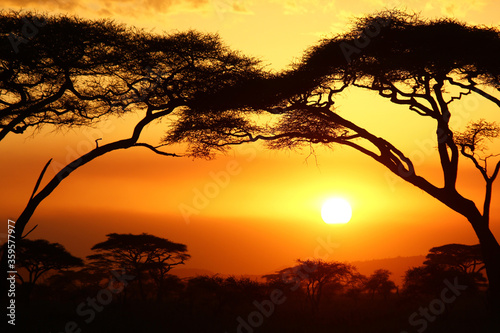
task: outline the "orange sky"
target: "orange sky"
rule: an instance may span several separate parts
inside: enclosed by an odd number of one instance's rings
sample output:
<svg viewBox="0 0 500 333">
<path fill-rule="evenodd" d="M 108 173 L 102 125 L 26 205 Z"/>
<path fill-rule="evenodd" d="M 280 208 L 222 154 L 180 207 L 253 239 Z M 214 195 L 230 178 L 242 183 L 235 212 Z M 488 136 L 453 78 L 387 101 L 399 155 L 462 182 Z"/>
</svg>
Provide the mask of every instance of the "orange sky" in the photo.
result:
<svg viewBox="0 0 500 333">
<path fill-rule="evenodd" d="M 307 158 L 309 151 L 269 151 L 256 144 L 241 147 L 212 161 L 162 157 L 137 148 L 108 154 L 76 171 L 41 205 L 29 225 L 40 225 L 31 236 L 61 243 L 73 254 L 85 257 L 92 245 L 105 239 L 105 234 L 112 232 L 149 233 L 187 244 L 192 258 L 185 267 L 208 269 L 214 272 L 262 274 L 293 263 L 294 259 L 318 256 L 333 260 L 359 260 L 425 254 L 431 247 L 453 242 L 471 244 L 477 242 L 472 229 L 463 218 L 421 191 L 396 179 L 375 162 L 346 148 L 338 147 L 333 152 L 318 148 L 316 156 Z M 381 1 L 269 1 L 225 0 L 203 1 L 74 1 L 70 0 L 4 1 L 4 8 L 15 8 L 17 3 L 27 9 L 74 13 L 91 18 L 106 17 L 159 32 L 192 28 L 203 31 L 219 33 L 229 46 L 260 58 L 273 69 L 283 68 L 321 37 L 344 30 L 349 18 L 382 9 L 382 5 L 401 6 L 420 12 L 427 17 L 453 16 L 471 23 L 500 24 L 500 7 L 497 1 L 394 1 L 390 3 Z M 87 129 L 73 129 L 67 132 L 53 132 L 48 128 L 35 135 L 11 135 L 0 143 L 2 195 L 0 204 L 1 220 L 15 219 L 25 205 L 40 171 L 49 158 L 54 158 L 54 166 L 63 164 L 93 144 L 93 135 L 103 136 L 103 143 L 128 135 L 135 116 L 111 121 L 94 133 Z M 433 125 L 402 107 L 397 107 L 370 94 L 351 90 L 338 97 L 336 104 L 344 116 L 391 140 L 408 154 L 418 159 L 418 172 L 437 182 L 439 174 L 436 152 L 427 142 L 434 139 Z M 343 196 L 353 205 L 353 218 L 347 225 L 326 225 L 320 217 L 321 203 L 330 196 Z M 500 112 L 491 105 L 468 96 L 457 114 L 455 127 L 460 130 L 469 120 L 483 118 L 500 121 Z M 463 163 L 460 184 L 463 193 L 473 198 L 482 198 L 483 183 L 469 163 Z M 493 197 L 492 230 L 500 238 L 500 208 L 497 204 L 500 192 L 498 183 Z M 145 137 L 153 144 L 162 137 L 161 123 L 150 127 Z M 198 193 L 209 191 L 210 198 L 203 201 Z M 498 141 L 494 151 L 500 152 Z M 186 209 L 193 209 L 187 218 Z"/>
</svg>

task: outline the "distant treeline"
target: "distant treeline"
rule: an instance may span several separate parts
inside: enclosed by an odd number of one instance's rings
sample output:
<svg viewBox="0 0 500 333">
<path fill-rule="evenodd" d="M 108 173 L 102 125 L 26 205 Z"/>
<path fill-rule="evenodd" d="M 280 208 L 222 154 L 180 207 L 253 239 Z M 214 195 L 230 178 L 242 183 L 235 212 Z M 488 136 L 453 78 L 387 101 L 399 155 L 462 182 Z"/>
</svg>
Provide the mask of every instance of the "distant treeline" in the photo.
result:
<svg viewBox="0 0 500 333">
<path fill-rule="evenodd" d="M 411 304 L 446 295 L 446 300 L 457 299 L 456 294 L 481 295 L 486 281 L 482 273 L 484 266 L 478 245 L 450 244 L 432 248 L 427 255 L 424 265 L 407 269 L 402 288 L 398 288 L 390 278 L 391 272 L 384 269 L 375 270 L 370 276 L 361 275 L 353 265 L 335 261 L 311 260 L 297 260 L 297 264 L 265 276 L 259 281 L 241 277 L 199 276 L 181 279 L 169 271 L 190 258 L 186 245 L 172 242 L 166 239 L 147 234 L 134 235 L 113 233 L 107 235 L 107 240 L 91 247 L 94 254 L 87 257 L 87 261 L 74 257 L 60 244 L 40 239 L 34 240 L 25 239 L 19 242 L 17 255 L 18 275 L 18 303 L 30 313 L 38 304 L 50 304 L 57 307 L 64 303 L 66 309 L 72 309 L 75 320 L 90 325 L 105 308 L 114 309 L 126 307 L 145 306 L 174 307 L 181 317 L 206 318 L 224 318 L 225 325 L 233 325 L 243 332 L 251 332 L 277 311 L 297 312 L 306 318 L 321 318 L 329 313 L 330 320 L 332 308 L 340 304 L 371 306 L 385 302 L 398 308 L 400 304 Z M 441 301 L 444 306 L 447 311 L 448 303 Z M 416 316 L 412 322 L 420 323 Z"/>
</svg>

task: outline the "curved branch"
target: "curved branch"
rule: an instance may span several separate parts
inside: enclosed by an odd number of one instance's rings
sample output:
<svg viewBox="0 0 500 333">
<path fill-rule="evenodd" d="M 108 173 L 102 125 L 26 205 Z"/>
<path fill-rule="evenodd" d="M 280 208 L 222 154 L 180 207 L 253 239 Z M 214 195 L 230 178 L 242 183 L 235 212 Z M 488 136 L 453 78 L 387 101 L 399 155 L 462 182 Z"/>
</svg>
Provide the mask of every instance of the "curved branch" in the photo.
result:
<svg viewBox="0 0 500 333">
<path fill-rule="evenodd" d="M 500 107 L 500 99 L 497 98 L 492 95 L 487 93 L 481 89 L 477 88 L 477 83 L 469 79 L 470 84 L 467 85 L 456 81 L 451 78 L 447 77 L 446 80 L 451 84 L 462 88 L 465 89 L 473 91 L 494 103 L 499 107 Z"/>
</svg>

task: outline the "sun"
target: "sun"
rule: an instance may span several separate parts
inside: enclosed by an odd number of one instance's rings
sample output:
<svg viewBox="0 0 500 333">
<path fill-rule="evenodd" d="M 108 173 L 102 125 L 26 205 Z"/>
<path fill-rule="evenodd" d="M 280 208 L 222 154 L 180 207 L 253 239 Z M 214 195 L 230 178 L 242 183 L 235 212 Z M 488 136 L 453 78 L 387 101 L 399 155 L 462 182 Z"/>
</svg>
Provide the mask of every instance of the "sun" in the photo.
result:
<svg viewBox="0 0 500 333">
<path fill-rule="evenodd" d="M 351 206 L 348 201 L 342 198 L 330 198 L 324 202 L 321 211 L 321 216 L 325 223 L 330 224 L 344 224 L 350 221 L 352 214 L 352 210 Z"/>
</svg>

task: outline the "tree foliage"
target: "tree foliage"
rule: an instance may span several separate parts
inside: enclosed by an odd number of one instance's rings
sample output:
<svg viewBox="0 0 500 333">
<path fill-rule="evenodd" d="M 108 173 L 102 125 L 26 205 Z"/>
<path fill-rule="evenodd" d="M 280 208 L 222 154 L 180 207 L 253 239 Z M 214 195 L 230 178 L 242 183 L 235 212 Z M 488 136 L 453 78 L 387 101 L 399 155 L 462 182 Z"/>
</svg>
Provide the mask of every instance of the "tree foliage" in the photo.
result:
<svg viewBox="0 0 500 333">
<path fill-rule="evenodd" d="M 97 253 L 87 257 L 93 266 L 103 269 L 125 270 L 136 276 L 140 286 L 142 296 L 145 297 L 142 287 L 142 283 L 145 278 L 145 274 L 148 272 L 155 282 L 158 288 L 158 295 L 162 294 L 165 281 L 168 277 L 168 272 L 176 266 L 183 263 L 191 257 L 187 252 L 187 246 L 183 244 L 172 242 L 167 239 L 155 236 L 145 233 L 139 235 L 111 233 L 107 235 L 106 241 L 95 244 L 91 249 Z"/>
<path fill-rule="evenodd" d="M 269 281 L 282 281 L 286 284 L 291 285 L 291 290 L 294 291 L 301 287 L 305 291 L 306 299 L 310 306 L 313 313 L 317 313 L 324 289 L 328 286 L 331 289 L 339 290 L 349 285 L 351 281 L 359 276 L 354 266 L 347 264 L 334 261 L 328 262 L 318 259 L 312 260 L 301 260 L 299 259 L 296 266 L 283 269 L 275 273 L 263 276 Z"/>
<path fill-rule="evenodd" d="M 447 269 L 452 269 L 460 271 L 465 274 L 470 273 L 474 273 L 482 271 L 485 267 L 482 257 L 480 245 L 448 244 L 441 246 L 431 248 L 426 256 L 426 260 L 423 264 L 427 265 L 442 266 Z"/>
<path fill-rule="evenodd" d="M 255 60 L 240 56 L 224 47 L 216 35 L 203 34 L 192 31 L 167 35 L 156 35 L 120 25 L 108 20 L 87 20 L 76 17 L 42 15 L 30 12 L 5 12 L 0 13 L 0 133 L 1 140 L 9 133 L 22 133 L 29 128 L 49 124 L 68 127 L 91 124 L 103 116 L 121 114 L 143 108 L 160 109 L 170 100 L 179 98 L 185 101 L 202 92 L 209 92 L 228 84 L 234 84 L 239 76 L 235 72 L 243 73 L 256 64 Z"/>
<path fill-rule="evenodd" d="M 422 266 L 414 267 L 410 269 L 405 273 L 403 290 L 406 294 L 412 295 L 425 294 L 436 295 L 443 289 L 443 280 L 453 281 L 456 277 L 462 284 L 467 285 L 469 291 L 476 290 L 484 284 L 486 280 L 482 273 L 485 267 L 481 251 L 480 245 L 447 244 L 440 246 L 431 248 Z"/>
<path fill-rule="evenodd" d="M 124 74 L 124 65 L 136 55 L 130 52 L 139 46 L 140 38 L 135 38 L 131 30 L 107 20 L 89 21 L 74 17 L 56 16 L 47 16 L 26 12 L 4 12 L 0 14 L 0 116 L 0 140 L 10 133 L 24 133 L 28 128 L 51 124 L 57 126 L 73 126 L 90 124 L 96 119 L 111 113 L 122 113 L 124 104 L 119 99 L 129 90 L 119 77 Z"/>
<path fill-rule="evenodd" d="M 371 294 L 373 299 L 375 293 L 379 293 L 381 295 L 385 298 L 394 290 L 398 289 L 397 288 L 394 282 L 389 279 L 392 273 L 385 269 L 377 269 L 373 274 L 368 277 L 365 283 L 365 287 Z"/>
<path fill-rule="evenodd" d="M 83 266 L 83 260 L 72 255 L 59 243 L 52 243 L 44 239 L 31 240 L 26 238 L 21 240 L 18 244 L 16 261 L 16 265 L 27 270 L 28 274 L 27 279 L 20 274 L 18 275 L 21 281 L 30 284 L 35 284 L 42 275 L 52 270 L 59 271 L 75 267 Z"/>
</svg>

